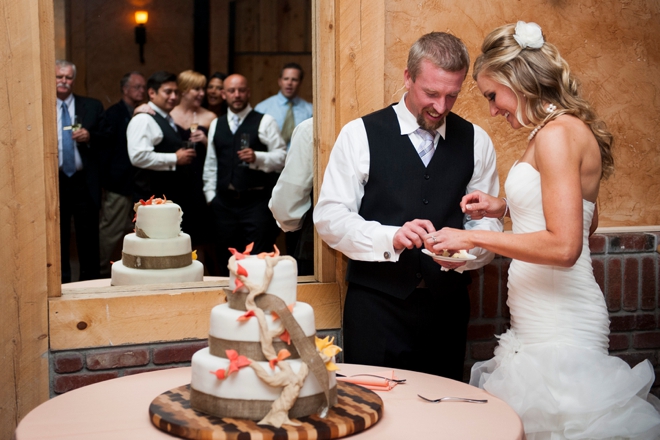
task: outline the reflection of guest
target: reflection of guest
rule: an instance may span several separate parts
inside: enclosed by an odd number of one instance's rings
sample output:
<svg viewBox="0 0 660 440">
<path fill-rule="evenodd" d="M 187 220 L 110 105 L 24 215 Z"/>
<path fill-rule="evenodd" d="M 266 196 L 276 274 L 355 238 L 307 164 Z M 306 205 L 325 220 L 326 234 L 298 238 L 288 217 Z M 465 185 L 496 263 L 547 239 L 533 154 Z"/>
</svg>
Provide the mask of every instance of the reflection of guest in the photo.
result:
<svg viewBox="0 0 660 440">
<path fill-rule="evenodd" d="M 246 77 L 234 73 L 225 80 L 223 94 L 229 109 L 227 115 L 212 121 L 209 133 L 209 147 L 204 167 L 204 188 L 206 199 L 211 205 L 215 225 L 217 258 L 229 257 L 228 248 L 244 249 L 249 243 L 254 242 L 253 253 L 272 251 L 279 228 L 267 206 L 279 172 L 284 166 L 286 150 L 275 121 L 271 116 L 254 111 L 249 104 L 250 91 Z M 246 148 L 241 148 L 241 139 L 247 142 Z M 223 273 L 228 273 L 223 267 Z"/>
<path fill-rule="evenodd" d="M 153 195 L 160 198 L 164 195 L 169 199 L 179 203 L 188 196 L 183 185 L 186 176 L 185 165 L 189 165 L 196 155 L 195 150 L 182 147 L 182 141 L 174 122 L 169 114 L 177 102 L 178 90 L 175 75 L 164 71 L 160 71 L 153 74 L 147 81 L 147 90 L 149 97 L 149 105 L 154 112 L 153 115 L 142 113 L 133 117 L 127 129 L 127 147 L 132 164 L 139 169 L 136 175 L 134 189 L 134 200 L 147 199 Z"/>
<path fill-rule="evenodd" d="M 348 123 L 341 131 L 332 151 L 314 213 L 314 221 L 321 239 L 350 258 L 347 272 L 348 288 L 344 311 L 344 355 L 347 362 L 415 370 L 462 380 L 470 304 L 466 285 L 470 282 L 469 274 L 443 270 L 438 264 L 450 269 L 459 267 L 457 263 L 436 262 L 420 250 L 427 234 L 445 226 L 474 229 L 501 230 L 501 222 L 491 219 L 466 222 L 458 202 L 466 192 L 478 189 L 497 196 L 499 189 L 493 144 L 483 130 L 451 112 L 469 67 L 469 55 L 463 43 L 452 35 L 435 32 L 421 37 L 410 50 L 404 77 L 407 92 L 399 103 Z M 473 253 L 478 259 L 468 262 L 467 269 L 475 269 L 489 262 L 494 255 L 477 248 Z M 439 356 L 432 353 L 433 347 L 442 352 Z"/>
<path fill-rule="evenodd" d="M 506 401 L 521 416 L 528 438 L 560 439 L 629 438 L 660 439 L 660 416 L 646 398 L 660 404 L 648 391 L 654 382 L 654 369 L 648 359 L 632 369 L 622 359 L 608 356 L 609 316 L 603 295 L 593 275 L 588 236 L 597 222 L 596 201 L 601 180 L 613 171 L 612 136 L 586 100 L 580 96 L 576 80 L 554 46 L 544 41 L 540 27 L 534 23 L 520 22 L 495 29 L 484 41 L 473 75 L 482 94 L 489 102 L 490 115 L 502 115 L 513 128 L 533 127 L 525 152 L 510 171 L 505 186 L 509 202 L 477 191 L 466 195 L 460 205 L 473 218 L 505 216 L 509 211 L 513 222 L 513 235 L 484 231 L 464 231 L 447 228 L 432 233 L 425 242 L 428 249 L 463 249 L 478 246 L 513 259 L 508 276 L 508 304 L 511 316 L 511 328 L 501 336 L 493 360 L 474 364 L 471 383 Z"/>
<path fill-rule="evenodd" d="M 223 83 L 227 76 L 223 73 L 219 72 L 215 72 L 209 79 L 206 89 L 206 98 L 204 106 L 205 108 L 219 116 L 226 114 L 227 110 L 227 106 L 222 95 Z"/>
<path fill-rule="evenodd" d="M 262 113 L 270 115 L 276 120 L 279 128 L 288 148 L 293 130 L 298 124 L 312 116 L 313 109 L 312 104 L 306 101 L 298 96 L 299 89 L 303 79 L 304 73 L 302 67 L 296 63 L 288 63 L 282 68 L 278 82 L 280 90 L 278 94 L 270 97 L 256 105 L 255 110 Z"/>
<path fill-rule="evenodd" d="M 133 204 L 133 181 L 136 170 L 131 163 L 128 154 L 127 147 L 126 130 L 133 114 L 134 107 L 142 102 L 146 95 L 146 79 L 138 72 L 131 72 L 124 75 L 120 81 L 120 86 L 122 93 L 122 99 L 117 103 L 109 107 L 105 113 L 104 131 L 108 133 L 102 161 L 102 185 L 105 190 L 99 229 L 100 253 L 100 268 L 102 277 L 109 277 L 111 256 L 118 243 L 125 234 L 125 227 L 128 219 L 132 218 Z"/>
<path fill-rule="evenodd" d="M 99 277 L 99 214 L 101 194 L 99 179 L 99 152 L 102 147 L 103 139 L 100 129 L 103 116 L 103 106 L 99 100 L 71 94 L 76 74 L 75 65 L 67 61 L 56 60 L 57 118 L 58 136 L 61 258 L 62 282 L 67 283 L 71 281 L 70 254 L 69 250 L 71 226 L 71 219 L 73 218 L 80 268 L 80 280 L 94 279 Z M 80 128 L 74 126 L 75 121 L 80 124 Z"/>
<path fill-rule="evenodd" d="M 297 248 L 289 250 L 290 254 L 297 259 L 299 275 L 313 275 L 313 231 L 312 208 L 313 162 L 313 118 L 304 121 L 295 128 L 291 140 L 291 146 L 287 154 L 285 165 L 274 189 L 269 203 L 269 207 L 281 229 L 287 233 L 300 232 Z"/>
</svg>

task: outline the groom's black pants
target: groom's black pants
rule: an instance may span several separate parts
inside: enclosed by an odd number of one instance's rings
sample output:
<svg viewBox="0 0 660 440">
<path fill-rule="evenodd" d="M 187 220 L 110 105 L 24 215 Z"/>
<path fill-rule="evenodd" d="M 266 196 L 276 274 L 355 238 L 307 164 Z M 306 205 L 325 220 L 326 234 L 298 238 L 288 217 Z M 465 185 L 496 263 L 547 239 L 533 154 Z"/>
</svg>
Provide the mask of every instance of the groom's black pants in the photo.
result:
<svg viewBox="0 0 660 440">
<path fill-rule="evenodd" d="M 416 289 L 407 299 L 400 299 L 367 287 L 351 283 L 348 288 L 343 315 L 344 359 L 348 363 L 370 365 L 409 370 L 432 374 L 462 381 L 467 332 L 470 310 L 470 303 L 467 286 L 449 291 L 436 291 L 426 288 Z"/>
</svg>

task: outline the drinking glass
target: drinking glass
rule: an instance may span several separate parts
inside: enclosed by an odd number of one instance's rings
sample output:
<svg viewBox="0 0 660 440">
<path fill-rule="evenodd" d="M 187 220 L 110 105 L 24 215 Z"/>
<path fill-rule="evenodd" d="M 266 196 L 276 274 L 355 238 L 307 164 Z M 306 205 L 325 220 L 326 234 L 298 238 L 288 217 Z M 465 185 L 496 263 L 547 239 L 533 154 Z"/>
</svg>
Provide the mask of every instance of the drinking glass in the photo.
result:
<svg viewBox="0 0 660 440">
<path fill-rule="evenodd" d="M 250 147 L 250 134 L 246 133 L 242 133 L 244 134 L 241 134 L 240 143 L 240 149 L 242 150 Z M 245 167 L 249 166 L 248 162 L 243 161 L 238 165 Z"/>
</svg>

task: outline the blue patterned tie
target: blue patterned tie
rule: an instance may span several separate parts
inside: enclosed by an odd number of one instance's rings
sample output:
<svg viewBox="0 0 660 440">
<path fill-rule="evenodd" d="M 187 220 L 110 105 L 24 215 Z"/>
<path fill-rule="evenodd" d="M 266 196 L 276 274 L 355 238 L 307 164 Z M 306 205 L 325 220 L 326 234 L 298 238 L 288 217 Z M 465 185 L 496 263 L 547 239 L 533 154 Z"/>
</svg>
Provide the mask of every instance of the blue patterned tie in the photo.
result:
<svg viewBox="0 0 660 440">
<path fill-rule="evenodd" d="M 62 171 L 70 178 L 76 171 L 74 147 L 74 142 L 72 138 L 71 121 L 67 104 L 63 102 L 62 105 L 62 113 L 61 117 L 62 127 L 62 152 L 63 156 Z M 64 127 L 68 127 L 68 129 L 64 131 Z"/>
<path fill-rule="evenodd" d="M 423 147 L 418 153 L 423 162 L 426 167 L 429 163 L 433 156 L 434 150 L 434 144 L 435 132 L 431 133 L 429 131 L 419 128 L 417 132 L 424 140 L 422 147 Z"/>
</svg>

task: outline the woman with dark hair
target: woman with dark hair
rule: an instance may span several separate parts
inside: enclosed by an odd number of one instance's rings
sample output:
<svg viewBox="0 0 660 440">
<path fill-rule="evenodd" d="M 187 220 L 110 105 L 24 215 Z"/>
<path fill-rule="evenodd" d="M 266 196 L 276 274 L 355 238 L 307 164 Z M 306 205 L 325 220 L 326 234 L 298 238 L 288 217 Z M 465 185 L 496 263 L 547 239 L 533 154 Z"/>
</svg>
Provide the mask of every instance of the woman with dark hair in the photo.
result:
<svg viewBox="0 0 660 440">
<path fill-rule="evenodd" d="M 220 72 L 215 72 L 209 79 L 206 89 L 206 99 L 203 106 L 219 116 L 223 115 L 227 113 L 227 106 L 222 95 L 224 81 L 228 75 Z"/>
<path fill-rule="evenodd" d="M 487 36 L 475 64 L 473 75 L 482 94 L 487 98 L 491 115 L 504 117 L 513 129 L 527 128 L 531 130 L 525 152 L 510 170 L 505 186 L 508 199 L 496 198 L 481 192 L 474 192 L 463 197 L 461 207 L 472 219 L 512 217 L 513 234 L 489 231 L 444 229 L 428 235 L 425 246 L 434 252 L 481 247 L 512 259 L 508 279 L 508 304 L 512 327 L 501 336 L 493 359 L 473 365 L 470 382 L 507 402 L 523 419 L 527 440 L 594 439 L 617 438 L 660 439 L 660 416 L 651 403 L 658 404 L 658 399 L 648 393 L 654 381 L 654 369 L 648 359 L 632 368 L 620 358 L 608 356 L 609 315 L 602 293 L 594 278 L 588 240 L 597 225 L 597 199 L 601 180 L 613 172 L 612 135 L 591 106 L 580 94 L 577 81 L 555 46 L 545 41 L 540 27 L 534 23 L 519 22 L 500 27 Z"/>
</svg>

